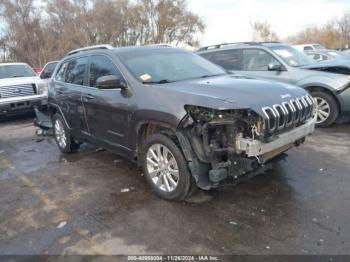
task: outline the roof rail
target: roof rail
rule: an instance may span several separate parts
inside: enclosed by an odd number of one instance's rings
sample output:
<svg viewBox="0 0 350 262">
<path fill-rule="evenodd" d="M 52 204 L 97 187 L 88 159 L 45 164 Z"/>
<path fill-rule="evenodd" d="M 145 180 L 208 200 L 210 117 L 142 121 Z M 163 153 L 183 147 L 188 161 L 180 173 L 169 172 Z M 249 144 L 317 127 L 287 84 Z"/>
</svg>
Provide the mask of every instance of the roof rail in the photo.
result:
<svg viewBox="0 0 350 262">
<path fill-rule="evenodd" d="M 114 49 L 114 47 L 108 44 L 104 44 L 102 45 L 98 45 L 90 46 L 86 47 L 73 50 L 67 53 L 68 56 L 71 55 L 81 52 L 86 51 L 101 49 L 110 49 L 108 50 Z"/>
<path fill-rule="evenodd" d="M 228 43 L 224 43 L 213 45 L 202 47 L 197 50 L 198 51 L 203 51 L 211 49 L 217 49 L 230 45 L 258 45 L 270 43 L 281 43 L 276 41 L 260 42 L 256 42 L 252 41 L 250 42 L 238 42 Z"/>
<path fill-rule="evenodd" d="M 143 46 L 150 46 L 153 47 L 151 46 L 158 47 L 174 47 L 172 45 L 164 43 L 161 43 L 157 44 L 148 44 Z"/>
</svg>

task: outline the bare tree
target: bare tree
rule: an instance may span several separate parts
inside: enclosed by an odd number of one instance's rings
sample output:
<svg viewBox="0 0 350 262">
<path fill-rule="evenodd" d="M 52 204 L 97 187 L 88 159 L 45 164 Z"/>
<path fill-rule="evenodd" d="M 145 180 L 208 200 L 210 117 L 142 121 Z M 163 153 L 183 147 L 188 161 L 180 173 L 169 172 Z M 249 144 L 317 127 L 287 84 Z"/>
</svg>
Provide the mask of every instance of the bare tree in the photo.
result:
<svg viewBox="0 0 350 262">
<path fill-rule="evenodd" d="M 345 48 L 350 48 L 350 12 L 347 12 L 340 18 L 335 19 L 336 28 L 337 28 L 340 38 L 340 46 L 338 47 Z"/>
<path fill-rule="evenodd" d="M 266 21 L 263 22 L 258 20 L 254 20 L 256 21 L 251 21 L 250 23 L 253 33 L 253 41 L 278 41 L 278 38 L 277 34 L 273 31 L 272 30 L 270 24 Z"/>
<path fill-rule="evenodd" d="M 42 48 L 41 44 L 43 39 L 43 33 L 40 26 L 40 16 L 38 11 L 34 5 L 34 0 L 20 0 L 16 1 L 12 0 L 5 1 L 3 0 L 0 7 L 1 13 L 1 17 L 6 25 L 6 32 L 3 36 L 3 42 L 6 43 L 6 47 L 10 54 L 9 58 L 15 60 L 19 59 L 32 65 L 36 65 L 40 64 L 40 57 L 38 60 L 38 54 Z"/>
<path fill-rule="evenodd" d="M 36 5 L 33 0 L 0 0 L 0 14 L 6 25 L 6 29 L 0 37 L 0 42 L 9 53 L 11 60 L 23 61 L 35 66 L 43 66 L 47 61 L 59 59 L 72 49 L 95 44 L 107 43 L 117 46 L 157 43 L 171 43 L 177 45 L 181 43 L 193 46 L 199 45 L 198 34 L 204 32 L 205 26 L 201 18 L 188 9 L 186 0 L 88 0 L 36 0 Z"/>
<path fill-rule="evenodd" d="M 316 26 L 311 26 L 299 32 L 295 35 L 290 37 L 287 41 L 295 44 L 318 43 L 323 45 L 328 48 L 338 48 L 341 46 L 340 39 L 338 32 L 334 24 L 335 23 L 330 22 L 325 25 L 320 27 Z"/>
</svg>

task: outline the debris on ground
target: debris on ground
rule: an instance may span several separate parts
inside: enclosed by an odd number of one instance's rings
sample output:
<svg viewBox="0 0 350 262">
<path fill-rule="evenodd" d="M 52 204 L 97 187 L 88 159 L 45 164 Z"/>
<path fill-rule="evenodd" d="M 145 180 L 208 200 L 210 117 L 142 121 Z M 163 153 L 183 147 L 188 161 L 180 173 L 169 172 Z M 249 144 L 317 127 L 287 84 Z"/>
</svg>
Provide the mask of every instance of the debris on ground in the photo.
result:
<svg viewBox="0 0 350 262">
<path fill-rule="evenodd" d="M 65 225 L 66 227 L 67 221 L 62 221 L 62 223 L 61 221 L 57 227 L 59 229 L 63 228 Z"/>
<path fill-rule="evenodd" d="M 122 160 L 124 159 L 117 159 L 112 162 L 116 165 L 124 161 Z"/>
<path fill-rule="evenodd" d="M 270 249 L 270 246 L 266 246 L 266 249 Z"/>
<path fill-rule="evenodd" d="M 44 129 L 37 129 L 35 133 L 36 133 L 37 136 L 53 136 L 53 130 L 51 129 L 46 129 L 48 130 Z"/>
<path fill-rule="evenodd" d="M 97 152 L 107 151 L 103 148 L 98 148 L 94 151 Z"/>
<path fill-rule="evenodd" d="M 39 143 L 45 140 L 46 139 L 41 138 L 40 139 L 36 139 L 36 142 Z"/>
<path fill-rule="evenodd" d="M 230 220 L 229 223 L 231 225 L 237 226 L 238 224 L 236 221 L 232 220 Z"/>
<path fill-rule="evenodd" d="M 121 193 L 125 193 L 130 191 L 130 189 L 129 188 L 125 188 L 121 190 Z"/>
<path fill-rule="evenodd" d="M 313 218 L 313 222 L 317 222 L 319 220 L 317 218 Z"/>
<path fill-rule="evenodd" d="M 320 168 L 321 173 L 323 171 L 325 170 L 322 168 Z"/>
<path fill-rule="evenodd" d="M 32 153 L 37 151 L 33 149 L 28 149 L 30 150 L 24 150 L 25 153 Z"/>
</svg>

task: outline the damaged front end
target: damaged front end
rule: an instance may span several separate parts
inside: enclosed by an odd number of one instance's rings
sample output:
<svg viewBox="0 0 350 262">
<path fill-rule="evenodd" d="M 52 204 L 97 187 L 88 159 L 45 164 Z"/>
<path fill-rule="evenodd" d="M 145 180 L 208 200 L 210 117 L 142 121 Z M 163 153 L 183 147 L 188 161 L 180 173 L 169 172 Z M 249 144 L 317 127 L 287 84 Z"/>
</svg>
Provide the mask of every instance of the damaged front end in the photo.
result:
<svg viewBox="0 0 350 262">
<path fill-rule="evenodd" d="M 303 117 L 295 111 L 291 116 L 294 125 L 287 126 L 284 132 L 280 129 L 275 132 L 269 132 L 271 119 L 264 117 L 249 109 L 229 110 L 219 110 L 195 106 L 186 106 L 187 115 L 183 120 L 180 126 L 178 136 L 180 143 L 189 162 L 189 167 L 199 187 L 203 189 L 209 189 L 217 186 L 223 181 L 228 181 L 237 182 L 240 178 L 259 173 L 267 169 L 269 163 L 284 157 L 283 153 L 294 145 L 298 145 L 305 141 L 305 135 L 313 132 L 314 126 L 314 121 L 308 116 L 306 108 L 303 122 L 298 122 L 296 117 Z M 281 121 L 288 121 L 288 116 L 286 113 L 286 118 L 281 118 L 275 119 L 276 125 L 281 123 Z M 311 121 L 308 128 L 304 128 L 303 123 L 309 118 Z M 312 105 L 310 105 L 310 114 L 311 112 Z M 299 129 L 301 125 L 303 130 Z M 293 134 L 290 138 L 287 136 Z"/>
<path fill-rule="evenodd" d="M 34 125 L 34 126 L 38 127 L 37 132 L 36 130 L 37 135 L 49 135 L 47 136 L 53 135 L 53 127 L 52 122 L 47 105 L 45 105 L 38 107 L 34 107 L 35 114 Z"/>
</svg>

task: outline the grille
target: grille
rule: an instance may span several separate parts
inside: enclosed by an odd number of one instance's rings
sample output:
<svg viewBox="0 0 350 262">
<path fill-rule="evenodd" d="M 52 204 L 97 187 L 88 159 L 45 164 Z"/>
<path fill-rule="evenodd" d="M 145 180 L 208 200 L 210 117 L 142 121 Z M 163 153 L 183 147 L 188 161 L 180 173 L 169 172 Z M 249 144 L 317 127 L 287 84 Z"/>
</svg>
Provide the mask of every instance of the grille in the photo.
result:
<svg viewBox="0 0 350 262">
<path fill-rule="evenodd" d="M 24 96 L 33 95 L 36 93 L 35 84 L 21 84 L 21 85 L 1 86 L 0 89 L 0 98 L 7 98 Z"/>
<path fill-rule="evenodd" d="M 263 107 L 262 110 L 266 117 L 265 124 L 267 128 L 267 132 L 271 133 L 282 130 L 291 126 L 295 126 L 303 122 L 308 119 L 312 116 L 313 108 L 314 104 L 313 99 L 310 95 L 306 95 L 280 104 L 276 104 L 271 107 Z"/>
</svg>

